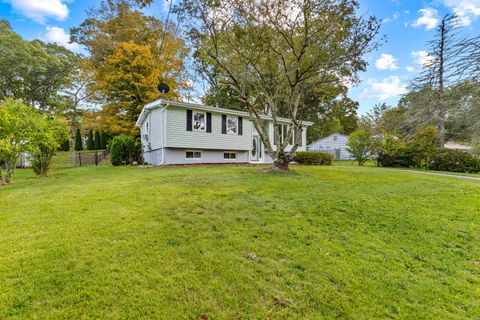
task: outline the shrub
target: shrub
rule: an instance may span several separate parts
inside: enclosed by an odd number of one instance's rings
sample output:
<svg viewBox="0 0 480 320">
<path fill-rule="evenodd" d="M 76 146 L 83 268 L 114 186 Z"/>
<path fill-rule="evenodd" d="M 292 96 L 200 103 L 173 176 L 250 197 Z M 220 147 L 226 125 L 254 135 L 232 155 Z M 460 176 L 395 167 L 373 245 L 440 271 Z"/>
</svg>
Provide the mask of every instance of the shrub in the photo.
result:
<svg viewBox="0 0 480 320">
<path fill-rule="evenodd" d="M 410 147 L 413 162 L 413 166 L 420 168 L 427 168 L 432 158 L 439 150 L 440 139 L 440 135 L 437 128 L 433 126 L 427 126 L 427 127 L 420 129 L 415 135 L 409 142 L 409 149 Z"/>
<path fill-rule="evenodd" d="M 300 164 L 309 165 L 331 165 L 332 159 L 333 161 L 333 157 L 331 154 L 320 152 L 297 152 L 293 160 Z"/>
<path fill-rule="evenodd" d="M 73 148 L 77 151 L 81 151 L 83 148 L 82 138 L 81 136 L 80 129 L 78 129 L 76 130 L 75 139 L 75 148 Z"/>
<path fill-rule="evenodd" d="M 411 149 L 405 142 L 398 138 L 392 137 L 387 137 L 384 142 L 380 147 L 378 152 L 377 161 L 378 165 L 385 167 L 409 167 L 413 165 L 412 153 Z"/>
<path fill-rule="evenodd" d="M 442 149 L 432 156 L 431 160 L 428 165 L 428 169 L 442 171 L 458 172 L 471 173 L 476 173 L 480 172 L 480 159 L 470 154 L 454 150 Z"/>
<path fill-rule="evenodd" d="M 349 135 L 349 139 L 346 150 L 351 154 L 360 166 L 361 166 L 368 160 L 374 149 L 375 145 L 375 140 L 371 137 L 369 133 L 363 130 L 358 130 Z"/>
<path fill-rule="evenodd" d="M 107 149 L 106 136 L 105 132 L 102 131 L 100 135 L 100 145 L 101 149 Z"/>
<path fill-rule="evenodd" d="M 60 151 L 70 151 L 70 141 L 67 137 L 67 139 L 64 139 L 62 143 L 61 142 Z"/>
<path fill-rule="evenodd" d="M 88 131 L 87 144 L 87 150 L 94 150 L 95 148 L 95 144 L 92 130 L 91 129 Z"/>
<path fill-rule="evenodd" d="M 102 149 L 101 144 L 100 133 L 97 131 L 95 131 L 94 140 L 95 150 L 98 150 Z"/>
<path fill-rule="evenodd" d="M 113 138 L 112 142 L 110 144 L 110 157 L 112 165 L 118 166 L 125 164 L 130 165 L 135 161 L 139 161 L 141 150 L 141 144 L 139 140 L 131 136 L 121 135 Z"/>
</svg>

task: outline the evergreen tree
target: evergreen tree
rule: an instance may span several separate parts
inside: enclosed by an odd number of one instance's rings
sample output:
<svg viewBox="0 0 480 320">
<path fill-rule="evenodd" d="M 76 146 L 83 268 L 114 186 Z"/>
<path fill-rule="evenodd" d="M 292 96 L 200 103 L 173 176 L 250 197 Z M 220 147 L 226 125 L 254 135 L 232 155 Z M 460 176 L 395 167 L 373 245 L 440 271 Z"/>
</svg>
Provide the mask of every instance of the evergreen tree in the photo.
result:
<svg viewBox="0 0 480 320">
<path fill-rule="evenodd" d="M 107 150 L 106 136 L 105 132 L 102 131 L 100 135 L 100 145 L 101 149 L 105 150 L 106 148 Z"/>
<path fill-rule="evenodd" d="M 95 146 L 93 134 L 92 130 L 90 129 L 88 133 L 87 144 L 87 149 L 90 150 L 94 150 L 95 148 Z"/>
<path fill-rule="evenodd" d="M 70 141 L 69 139 L 65 139 L 62 143 L 61 147 L 60 148 L 61 151 L 69 151 L 70 149 Z"/>
<path fill-rule="evenodd" d="M 82 138 L 81 136 L 80 129 L 78 129 L 76 130 L 75 141 L 75 150 L 78 151 L 83 150 Z"/>
<path fill-rule="evenodd" d="M 100 150 L 101 148 L 101 146 L 100 135 L 98 131 L 95 131 L 94 140 L 95 150 Z"/>
</svg>

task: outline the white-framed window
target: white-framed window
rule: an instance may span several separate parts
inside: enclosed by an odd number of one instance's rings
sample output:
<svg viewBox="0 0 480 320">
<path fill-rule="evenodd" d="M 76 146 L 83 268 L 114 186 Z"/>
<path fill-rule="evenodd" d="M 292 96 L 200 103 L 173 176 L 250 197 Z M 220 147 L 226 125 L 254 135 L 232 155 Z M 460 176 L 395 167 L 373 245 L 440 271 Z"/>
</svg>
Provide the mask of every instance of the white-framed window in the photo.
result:
<svg viewBox="0 0 480 320">
<path fill-rule="evenodd" d="M 238 133 L 238 117 L 233 117 L 227 116 L 227 134 L 232 134 L 237 135 Z"/>
<path fill-rule="evenodd" d="M 333 137 L 333 141 L 337 141 L 337 135 L 334 135 Z"/>
<path fill-rule="evenodd" d="M 224 160 L 236 160 L 236 153 L 234 152 L 224 152 Z"/>
<path fill-rule="evenodd" d="M 193 111 L 192 114 L 192 126 L 194 131 L 205 131 L 206 129 L 206 113 L 204 112 Z"/>
<path fill-rule="evenodd" d="M 285 124 L 279 124 L 277 128 L 278 128 L 279 133 L 280 143 L 282 143 L 286 140 L 288 132 L 289 126 Z M 293 132 L 291 136 L 289 141 L 289 145 L 293 145 L 295 134 L 295 132 Z M 279 145 L 276 143 L 275 141 L 275 145 Z"/>
<path fill-rule="evenodd" d="M 201 159 L 201 152 L 199 151 L 186 151 L 186 159 L 191 160 L 197 160 Z"/>
</svg>

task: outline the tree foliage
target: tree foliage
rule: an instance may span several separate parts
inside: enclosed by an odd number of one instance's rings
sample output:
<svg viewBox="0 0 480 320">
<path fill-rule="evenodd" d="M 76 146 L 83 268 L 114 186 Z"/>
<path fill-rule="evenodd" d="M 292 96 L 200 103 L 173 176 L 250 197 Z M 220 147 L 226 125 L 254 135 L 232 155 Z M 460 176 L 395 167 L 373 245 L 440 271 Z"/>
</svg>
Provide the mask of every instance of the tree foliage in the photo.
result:
<svg viewBox="0 0 480 320">
<path fill-rule="evenodd" d="M 15 169 L 17 160 L 22 153 L 29 153 L 33 167 L 36 173 L 40 175 L 45 175 L 48 171 L 51 158 L 54 152 L 60 147 L 60 143 L 68 137 L 66 131 L 65 123 L 54 118 L 39 114 L 35 109 L 20 102 L 12 99 L 6 99 L 0 106 L 0 184 L 6 184 L 11 183 Z"/>
<path fill-rule="evenodd" d="M 92 129 L 90 129 L 88 130 L 87 143 L 87 150 L 94 150 L 95 148 L 95 143 Z"/>
<path fill-rule="evenodd" d="M 53 44 L 47 44 L 39 40 L 27 41 L 11 30 L 10 25 L 4 20 L 0 20 L 0 100 L 11 98 L 18 99 L 36 108 L 53 113 L 62 113 L 68 103 L 61 91 L 67 88 L 70 84 L 70 77 L 76 61 L 76 56 L 64 47 Z"/>
<path fill-rule="evenodd" d="M 147 103 L 159 98 L 160 94 L 156 88 L 159 82 L 166 82 L 172 90 L 162 97 L 170 99 L 178 99 L 178 90 L 184 85 L 185 81 L 182 76 L 183 60 L 188 52 L 182 40 L 175 35 L 175 25 L 171 24 L 165 27 L 162 21 L 150 16 L 146 16 L 132 5 L 130 1 L 122 0 L 105 0 L 99 7 L 88 12 L 88 18 L 77 28 L 71 28 L 72 39 L 86 47 L 90 54 L 90 61 L 93 67 L 93 76 L 96 83 L 88 85 L 96 94 L 96 98 L 103 106 L 102 110 L 95 113 L 94 119 L 99 122 L 98 127 L 108 132 L 116 134 L 121 133 L 138 135 L 138 130 L 134 125 L 143 106 Z"/>
<path fill-rule="evenodd" d="M 293 132 L 302 132 L 302 120 L 311 107 L 307 102 L 307 95 L 313 92 L 324 94 L 343 88 L 346 81 L 356 82 L 358 71 L 365 71 L 366 63 L 363 59 L 364 54 L 376 48 L 378 44 L 374 41 L 379 25 L 374 17 L 365 19 L 357 14 L 358 4 L 354 1 L 301 0 L 254 1 L 232 0 L 213 1 L 205 0 L 182 0 L 176 10 L 186 24 L 187 31 L 194 47 L 198 70 L 208 78 L 214 75 L 219 82 L 233 90 L 235 97 L 243 109 L 250 113 L 253 123 L 262 140 L 266 151 L 274 160 L 274 168 L 286 171 L 300 142 L 300 135 Z M 280 133 L 277 126 L 279 117 L 291 118 L 286 139 L 274 146 L 269 137 L 267 128 L 260 114 L 269 113 L 273 119 L 275 140 L 279 141 Z M 294 135 L 296 137 L 292 149 L 287 151 L 287 144 Z"/>
<path fill-rule="evenodd" d="M 28 152 L 34 150 L 31 141 L 35 133 L 36 123 L 38 116 L 32 108 L 18 101 L 11 99 L 6 99 L 0 106 L 0 184 L 7 184 L 11 182 L 15 170 L 16 162 L 22 152 Z"/>
<path fill-rule="evenodd" d="M 132 136 L 121 135 L 113 138 L 113 139 L 110 145 L 110 158 L 112 165 L 117 166 L 125 164 L 130 165 L 135 161 L 139 161 L 141 145 L 140 141 Z"/>
<path fill-rule="evenodd" d="M 354 158 L 357 162 L 359 166 L 363 166 L 365 162 L 369 159 L 372 153 L 374 147 L 375 141 L 367 131 L 362 130 L 358 130 L 350 134 L 346 149 Z"/>
<path fill-rule="evenodd" d="M 74 149 L 77 151 L 79 151 L 83 150 L 83 144 L 81 132 L 79 128 L 76 129 L 75 138 L 75 145 Z"/>
<path fill-rule="evenodd" d="M 37 120 L 35 133 L 30 141 L 32 145 L 31 160 L 33 171 L 39 176 L 46 176 L 50 168 L 51 160 L 55 152 L 60 146 L 62 141 L 68 140 L 68 131 L 66 122 L 53 117 L 40 116 Z"/>
</svg>

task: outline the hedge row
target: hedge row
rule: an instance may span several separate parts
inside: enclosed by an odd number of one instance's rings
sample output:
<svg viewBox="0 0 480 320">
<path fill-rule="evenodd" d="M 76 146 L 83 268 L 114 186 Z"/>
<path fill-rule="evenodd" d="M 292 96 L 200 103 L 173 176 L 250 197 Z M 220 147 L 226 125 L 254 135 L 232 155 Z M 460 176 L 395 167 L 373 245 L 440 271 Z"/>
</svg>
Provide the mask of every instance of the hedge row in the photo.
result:
<svg viewBox="0 0 480 320">
<path fill-rule="evenodd" d="M 330 154 L 321 152 L 297 152 L 295 157 L 294 160 L 295 161 L 300 164 L 307 165 L 331 165 L 333 158 L 334 157 Z"/>
<path fill-rule="evenodd" d="M 406 144 L 401 141 L 394 141 L 390 140 L 385 143 L 382 150 L 377 154 L 377 161 L 380 166 L 387 167 L 413 167 L 433 170 L 455 172 L 472 173 L 476 173 L 480 172 L 480 159 L 471 154 L 459 151 L 446 149 L 437 148 L 431 149 L 428 153 L 423 150 L 411 145 Z"/>
</svg>

